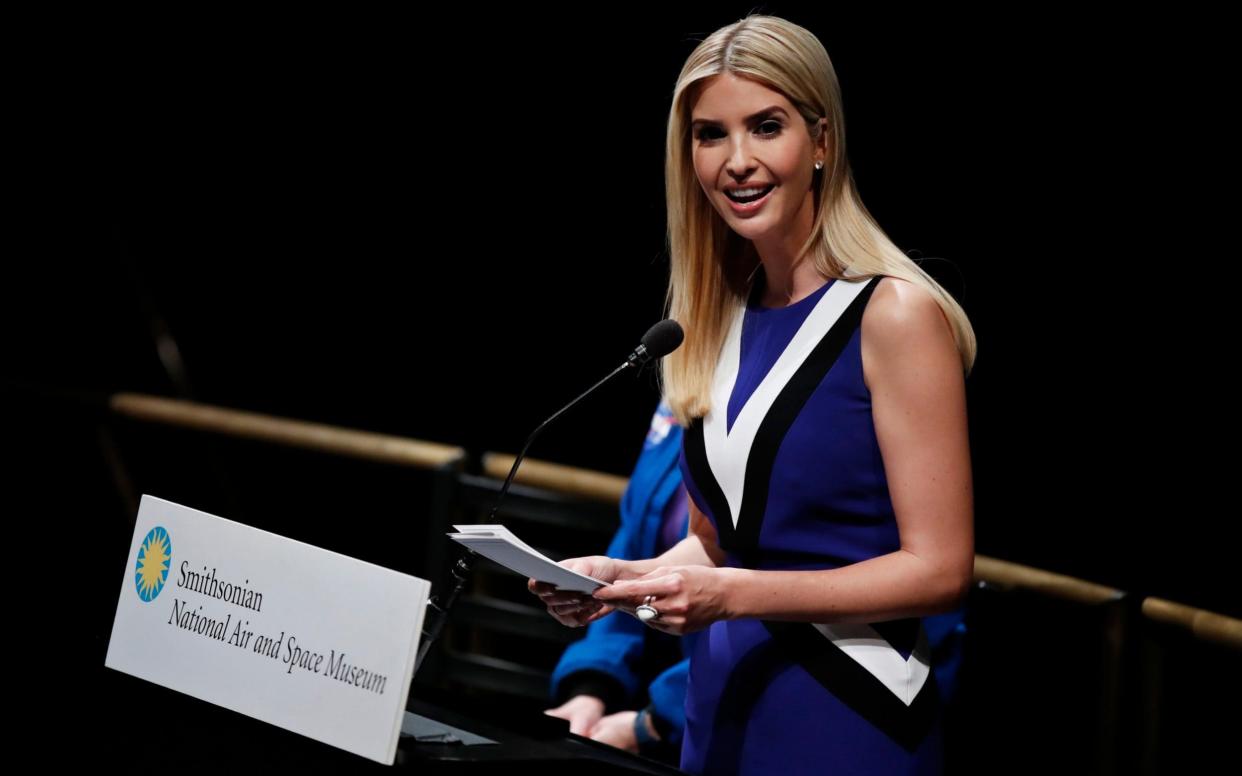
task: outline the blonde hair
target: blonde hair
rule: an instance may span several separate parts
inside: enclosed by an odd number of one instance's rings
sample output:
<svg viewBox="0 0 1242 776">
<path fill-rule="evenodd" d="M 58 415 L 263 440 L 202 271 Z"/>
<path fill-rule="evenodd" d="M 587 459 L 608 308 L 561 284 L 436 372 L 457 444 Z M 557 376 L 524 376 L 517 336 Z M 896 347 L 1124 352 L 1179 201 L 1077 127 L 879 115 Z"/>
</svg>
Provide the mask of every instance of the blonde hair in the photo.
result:
<svg viewBox="0 0 1242 776">
<path fill-rule="evenodd" d="M 776 16 L 751 15 L 712 33 L 698 45 L 685 62 L 674 89 L 667 129 L 665 171 L 670 276 L 664 315 L 681 323 L 685 331 L 684 345 L 661 360 L 660 388 L 678 423 L 683 426 L 711 411 L 710 396 L 714 372 L 727 332 L 744 307 L 751 276 L 760 264 L 753 243 L 737 235 L 716 212 L 698 183 L 690 150 L 690 110 L 708 78 L 726 73 L 750 79 L 782 93 L 801 114 L 811 132 L 818 132 L 818 119 L 828 118 L 829 146 L 825 167 L 812 182 L 815 214 L 810 236 L 799 252 L 798 261 L 810 260 L 822 277 L 855 279 L 886 275 L 902 278 L 927 289 L 940 305 L 950 325 L 967 375 L 975 359 L 976 339 L 966 314 L 952 296 L 891 241 L 860 201 L 847 160 L 839 83 L 827 52 L 816 36 L 802 27 Z"/>
</svg>

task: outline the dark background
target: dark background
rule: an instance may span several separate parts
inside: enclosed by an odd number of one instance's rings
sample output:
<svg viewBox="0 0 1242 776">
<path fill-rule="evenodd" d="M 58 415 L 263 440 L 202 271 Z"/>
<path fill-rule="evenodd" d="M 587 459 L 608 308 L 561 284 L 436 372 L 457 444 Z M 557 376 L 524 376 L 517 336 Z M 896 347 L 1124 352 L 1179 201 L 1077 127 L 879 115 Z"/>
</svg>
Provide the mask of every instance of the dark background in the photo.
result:
<svg viewBox="0 0 1242 776">
<path fill-rule="evenodd" d="M 717 4 L 653 10 L 638 5 L 567 17 L 549 10 L 421 11 L 404 18 L 100 18 L 46 27 L 22 71 L 34 173 L 17 218 L 4 311 L 3 383 L 18 523 L 75 526 L 71 562 L 91 570 L 91 588 L 71 584 L 91 613 L 89 660 L 102 662 L 134 518 L 111 482 L 93 413 L 55 389 L 87 396 L 134 390 L 486 450 L 516 452 L 533 427 L 621 362 L 661 313 L 666 279 L 662 161 L 669 98 L 679 67 L 701 37 L 755 8 L 792 18 L 822 39 L 842 81 L 848 151 L 864 202 L 890 236 L 961 301 L 975 326 L 980 352 L 968 386 L 978 552 L 1238 616 L 1234 515 L 1214 440 L 1233 428 L 1221 349 L 1231 269 L 1215 269 L 1223 250 L 1197 243 L 1216 216 L 1212 66 L 1198 60 L 1197 31 L 1157 22 L 1116 24 L 1044 17 L 1003 22 L 966 16 L 839 18 L 812 4 Z M 382 546 L 385 535 L 416 537 L 420 492 L 298 454 L 270 455 L 208 441 L 174 459 L 151 454 L 150 439 L 122 435 L 118 443 L 142 482 L 164 482 L 162 497 L 260 525 L 257 491 L 293 523 L 284 533 L 395 566 L 404 547 Z M 543 434 L 529 455 L 627 476 L 657 399 L 652 372 L 620 377 Z M 177 385 L 157 359 L 153 327 L 165 327 L 177 343 L 189 381 Z"/>
</svg>

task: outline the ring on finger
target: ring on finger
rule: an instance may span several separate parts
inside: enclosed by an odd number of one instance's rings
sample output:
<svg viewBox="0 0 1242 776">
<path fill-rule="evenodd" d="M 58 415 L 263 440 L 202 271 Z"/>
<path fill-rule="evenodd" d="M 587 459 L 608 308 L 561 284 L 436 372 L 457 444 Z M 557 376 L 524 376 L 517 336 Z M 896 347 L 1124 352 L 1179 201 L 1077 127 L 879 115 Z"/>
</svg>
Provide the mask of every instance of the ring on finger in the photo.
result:
<svg viewBox="0 0 1242 776">
<path fill-rule="evenodd" d="M 655 595 L 647 595 L 643 603 L 636 608 L 635 612 L 639 619 L 645 623 L 656 619 L 660 616 L 659 612 L 655 607 L 651 605 L 655 599 Z"/>
</svg>

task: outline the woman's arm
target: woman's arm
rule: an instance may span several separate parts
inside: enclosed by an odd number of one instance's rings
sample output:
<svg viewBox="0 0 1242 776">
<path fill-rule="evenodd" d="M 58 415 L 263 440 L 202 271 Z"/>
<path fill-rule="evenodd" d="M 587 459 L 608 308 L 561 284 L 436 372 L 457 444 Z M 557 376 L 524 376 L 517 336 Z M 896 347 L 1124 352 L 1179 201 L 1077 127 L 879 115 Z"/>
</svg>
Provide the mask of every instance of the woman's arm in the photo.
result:
<svg viewBox="0 0 1242 776">
<path fill-rule="evenodd" d="M 812 571 L 774 571 L 724 567 L 718 544 L 687 538 L 686 558 L 696 546 L 716 566 L 706 570 L 696 563 L 679 569 L 662 558 L 644 562 L 648 576 L 596 591 L 596 599 L 633 606 L 649 595 L 656 596 L 662 630 L 683 634 L 706 627 L 712 620 L 746 618 L 816 622 L 873 622 L 932 614 L 956 608 L 972 581 L 974 556 L 972 483 L 962 363 L 947 322 L 935 300 L 925 290 L 899 279 L 885 278 L 879 282 L 863 314 L 861 342 L 865 381 L 872 396 L 873 418 L 900 537 L 900 550 L 835 569 Z"/>
</svg>

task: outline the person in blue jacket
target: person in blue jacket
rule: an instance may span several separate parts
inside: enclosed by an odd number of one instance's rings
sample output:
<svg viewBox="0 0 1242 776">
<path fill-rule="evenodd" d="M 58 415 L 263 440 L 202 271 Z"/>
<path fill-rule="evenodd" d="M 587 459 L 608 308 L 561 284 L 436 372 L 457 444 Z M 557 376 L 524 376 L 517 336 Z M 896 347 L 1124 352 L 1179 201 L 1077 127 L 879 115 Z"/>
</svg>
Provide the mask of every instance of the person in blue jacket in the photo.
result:
<svg viewBox="0 0 1242 776">
<path fill-rule="evenodd" d="M 679 637 L 650 628 L 636 618 L 618 613 L 589 624 L 585 637 L 567 647 L 551 677 L 550 698 L 557 706 L 544 712 L 570 721 L 571 732 L 677 765 L 685 722 L 684 705 L 689 659 L 698 632 Z M 678 465 L 682 433 L 669 408 L 662 400 L 653 415 L 644 443 L 620 505 L 620 525 L 606 553 L 608 557 L 631 559 L 656 557 L 686 537 L 688 521 L 688 497 Z M 964 608 L 925 618 L 933 671 L 947 705 L 955 695 L 965 632 Z"/>
<path fill-rule="evenodd" d="M 560 705 L 546 713 L 569 720 L 571 732 L 675 764 L 678 760 L 684 723 L 684 703 L 692 635 L 684 638 L 649 628 L 633 616 L 621 615 L 601 619 L 587 627 L 587 636 L 567 647 L 551 678 L 551 700 Z M 678 466 L 682 429 L 676 424 L 668 406 L 661 401 L 654 414 L 620 506 L 620 525 L 606 553 L 611 557 L 632 559 L 657 556 L 683 539 L 688 531 L 688 498 Z"/>
</svg>

